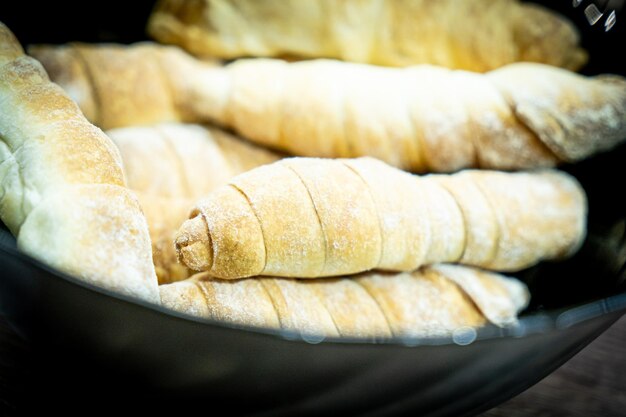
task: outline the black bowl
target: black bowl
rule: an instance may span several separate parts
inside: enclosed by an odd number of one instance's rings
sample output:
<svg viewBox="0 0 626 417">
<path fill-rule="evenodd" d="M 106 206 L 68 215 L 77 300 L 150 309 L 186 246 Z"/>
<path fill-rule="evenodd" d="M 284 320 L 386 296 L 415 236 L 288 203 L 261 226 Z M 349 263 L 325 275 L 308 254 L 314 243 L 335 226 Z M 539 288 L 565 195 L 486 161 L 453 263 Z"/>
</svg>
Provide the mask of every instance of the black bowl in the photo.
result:
<svg viewBox="0 0 626 417">
<path fill-rule="evenodd" d="M 17 251 L 11 236 L 3 231 L 0 240 L 0 264 L 3 268 L 0 283 L 0 306 L 13 325 L 37 350 L 24 370 L 38 401 L 23 400 L 17 404 L 24 411 L 44 404 L 47 411 L 77 412 L 98 405 L 98 410 L 112 412 L 118 410 L 158 413 L 187 412 L 205 408 L 226 410 L 232 416 L 384 415 L 456 416 L 473 415 L 501 403 L 537 382 L 569 359 L 626 313 L 626 289 L 613 295 L 561 308 L 547 308 L 536 305 L 522 315 L 519 326 L 509 329 L 488 326 L 477 331 L 456 334 L 449 338 L 428 339 L 410 338 L 384 341 L 337 339 L 304 339 L 293 333 L 241 327 L 191 317 L 95 287 L 53 270 Z M 560 270 L 587 264 L 600 252 L 605 257 L 610 251 L 605 248 L 597 252 L 591 243 L 583 252 L 563 265 L 546 265 L 527 272 L 533 282 L 549 280 Z M 607 287 L 613 287 L 621 279 L 598 267 L 595 274 L 578 279 L 570 276 L 581 288 L 593 280 L 617 280 Z M 625 254 L 623 245 L 612 255 Z"/>
<path fill-rule="evenodd" d="M 164 413 L 227 410 L 221 414 L 258 416 L 363 415 L 469 416 L 484 411 L 514 396 L 545 377 L 597 337 L 626 312 L 626 206 L 620 194 L 619 181 L 625 177 L 626 146 L 562 168 L 578 178 L 589 196 L 589 234 L 579 253 L 563 262 L 546 262 L 515 274 L 527 283 L 532 293 L 531 305 L 522 313 L 519 327 L 505 330 L 492 326 L 439 339 L 394 339 L 385 341 L 341 339 L 304 339 L 293 333 L 242 327 L 191 317 L 98 288 L 54 270 L 19 252 L 10 233 L 0 229 L 0 308 L 16 331 L 28 340 L 35 352 L 23 365 L 24 378 L 35 395 L 25 392 L 19 399 L 21 409 L 32 410 L 44 406 L 47 411 L 76 412 L 89 410 Z M 10 10 L 0 8 L 0 20 L 7 24 L 23 43 L 60 43 L 70 41 L 111 41 L 127 43 L 146 39 L 143 30 L 152 2 L 138 2 L 130 9 L 128 2 L 110 1 L 84 12 L 83 19 L 58 2 L 42 4 L 34 22 L 27 2 L 19 2 Z M 588 75 L 610 72 L 625 75 L 624 64 L 615 58 L 623 44 L 624 26 L 619 23 L 609 32 L 587 23 L 581 9 L 572 9 L 570 0 L 559 4 L 545 3 L 570 17 L 579 27 L 592 60 L 581 72 Z"/>
</svg>

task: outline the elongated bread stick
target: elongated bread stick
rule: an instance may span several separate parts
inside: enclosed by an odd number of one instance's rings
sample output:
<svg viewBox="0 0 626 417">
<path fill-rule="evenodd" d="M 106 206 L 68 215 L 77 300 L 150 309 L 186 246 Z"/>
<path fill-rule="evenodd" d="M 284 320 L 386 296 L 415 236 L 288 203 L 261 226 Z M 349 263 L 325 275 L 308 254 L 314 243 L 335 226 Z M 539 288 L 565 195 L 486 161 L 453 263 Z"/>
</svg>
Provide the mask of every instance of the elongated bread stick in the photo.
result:
<svg viewBox="0 0 626 417">
<path fill-rule="evenodd" d="M 190 269 L 206 271 L 219 278 L 238 278 L 260 275 L 296 277 L 316 277 L 346 275 L 374 269 L 412 271 L 425 264 L 455 262 L 501 271 L 513 271 L 528 267 L 542 260 L 562 258 L 575 253 L 586 235 L 586 197 L 583 189 L 574 178 L 558 170 L 510 173 L 480 170 L 471 170 L 449 175 L 435 174 L 420 177 L 397 169 L 373 158 L 331 159 L 293 157 L 257 168 L 237 176 L 199 201 L 190 218 L 180 228 L 176 240 L 179 257 Z"/>
<path fill-rule="evenodd" d="M 0 217 L 15 236 L 20 250 L 58 269 L 96 285 L 155 303 L 159 302 L 157 280 L 152 262 L 148 225 L 136 198 L 126 186 L 119 154 L 115 146 L 105 134 L 87 121 L 77 106 L 58 86 L 51 82 L 39 62 L 25 55 L 19 43 L 8 28 L 0 22 Z"/>
<path fill-rule="evenodd" d="M 372 156 L 405 170 L 416 172 L 452 172 L 463 168 L 520 169 L 536 167 L 552 167 L 564 162 L 574 162 L 614 147 L 626 138 L 626 79 L 608 75 L 587 77 L 548 65 L 516 62 L 484 74 L 425 65 L 402 68 L 388 68 L 322 59 L 289 63 L 279 59 L 242 59 L 225 66 L 199 61 L 175 48 L 143 43 L 132 46 L 73 44 L 62 46 L 34 46 L 29 51 L 51 69 L 51 79 L 58 81 L 80 105 L 92 110 L 92 122 L 105 129 L 133 124 L 142 124 L 165 120 L 174 120 L 216 123 L 233 130 L 249 140 L 297 156 L 332 157 Z"/>
<path fill-rule="evenodd" d="M 273 56 L 290 55 L 312 58 L 325 57 L 380 65 L 403 66 L 425 63 L 484 72 L 515 61 L 535 61 L 576 70 L 586 62 L 587 54 L 580 46 L 577 28 L 563 16 L 542 6 L 514 0 L 341 0 L 318 0 L 310 2 L 293 0 L 160 0 L 150 17 L 147 28 L 150 35 L 159 42 L 176 44 L 197 55 L 216 56 L 230 59 L 249 56 Z"/>
<path fill-rule="evenodd" d="M 367 273 L 346 277 L 313 280 L 261 277 L 227 281 L 212 278 L 205 273 L 198 274 L 186 280 L 161 286 L 160 290 L 164 306 L 191 315 L 234 325 L 286 330 L 309 335 L 380 338 L 395 337 L 427 337 L 448 335 L 460 327 L 480 327 L 489 322 L 501 327 L 516 324 L 518 314 L 528 305 L 530 294 L 525 284 L 517 279 L 464 266 L 442 264 L 422 268 L 411 273 Z"/>
</svg>

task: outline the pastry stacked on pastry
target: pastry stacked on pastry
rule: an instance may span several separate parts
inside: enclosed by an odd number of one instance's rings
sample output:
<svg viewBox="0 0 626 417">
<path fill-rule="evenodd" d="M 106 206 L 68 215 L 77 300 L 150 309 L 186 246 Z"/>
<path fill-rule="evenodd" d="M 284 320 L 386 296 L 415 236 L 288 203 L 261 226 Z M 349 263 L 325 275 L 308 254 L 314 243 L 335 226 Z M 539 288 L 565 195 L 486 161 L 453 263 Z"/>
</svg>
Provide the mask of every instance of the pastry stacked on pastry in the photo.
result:
<svg viewBox="0 0 626 417">
<path fill-rule="evenodd" d="M 113 129 L 106 132 L 120 151 L 129 188 L 136 192 L 148 222 L 152 244 L 152 255 L 159 283 L 161 284 L 186 278 L 191 272 L 185 265 L 178 262 L 174 242 L 176 230 L 188 216 L 193 204 L 202 196 L 215 188 L 224 184 L 233 176 L 253 168 L 280 159 L 281 155 L 246 142 L 222 130 L 193 124 L 164 123 Z"/>
<path fill-rule="evenodd" d="M 585 189 L 559 166 L 609 151 L 626 139 L 626 79 L 615 75 L 584 76 L 574 72 L 587 61 L 574 26 L 549 10 L 511 0 L 435 1 L 258 2 L 246 0 L 162 0 L 154 10 L 147 28 L 159 43 L 32 45 L 26 58 L 4 26 L 0 62 L 25 61 L 37 69 L 38 79 L 71 107 L 46 117 L 32 109 L 56 109 L 58 99 L 34 103 L 33 93 L 19 93 L 27 85 L 19 64 L 2 65 L 3 114 L 0 124 L 2 158 L 0 214 L 24 250 L 67 272 L 127 293 L 136 292 L 138 273 L 121 274 L 99 255 L 117 256 L 132 272 L 140 258 L 154 298 L 173 310 L 237 326 L 269 328 L 320 336 L 372 338 L 449 335 L 457 329 L 487 325 L 511 326 L 530 301 L 525 283 L 509 275 L 542 262 L 562 260 L 575 254 L 586 237 L 587 203 Z M 100 193 L 64 192 L 101 182 L 132 200 L 132 213 L 99 202 Z M 81 154 L 91 139 L 68 151 L 71 139 L 92 131 L 104 153 Z M 65 262 L 82 245 L 99 248 L 89 261 Z M 73 129 L 56 134 L 57 119 L 71 114 Z M 79 215 L 100 218 L 74 224 L 64 220 Z M 129 236 L 143 244 L 129 250 Z M 107 241 L 112 236 L 126 241 L 126 246 Z M 81 201 L 75 205 L 47 203 L 57 201 Z M 98 237 L 84 243 L 80 235 Z"/>
</svg>

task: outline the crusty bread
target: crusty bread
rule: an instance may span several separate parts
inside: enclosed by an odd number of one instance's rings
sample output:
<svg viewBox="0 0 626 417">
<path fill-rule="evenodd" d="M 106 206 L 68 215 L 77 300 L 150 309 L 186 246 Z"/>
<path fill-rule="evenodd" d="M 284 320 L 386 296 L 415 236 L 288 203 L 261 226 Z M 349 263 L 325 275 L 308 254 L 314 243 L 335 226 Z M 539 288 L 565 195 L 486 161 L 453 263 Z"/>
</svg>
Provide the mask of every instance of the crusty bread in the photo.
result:
<svg viewBox="0 0 626 417">
<path fill-rule="evenodd" d="M 139 42 L 130 46 L 121 44 L 107 43 L 94 44 L 74 42 L 62 45 L 29 45 L 28 53 L 41 62 L 48 72 L 51 79 L 62 87 L 72 99 L 76 101 L 90 121 L 104 130 L 135 125 L 146 125 L 162 122 L 203 122 L 192 115 L 188 109 L 189 103 L 199 86 L 186 90 L 189 81 L 184 79 L 191 72 L 195 73 L 200 68 L 208 69 L 221 65 L 219 61 L 197 60 L 176 47 L 170 47 L 149 42 Z"/>
<path fill-rule="evenodd" d="M 214 127 L 195 124 L 165 123 L 110 129 L 105 132 L 113 140 L 120 152 L 129 188 L 141 193 L 153 195 L 163 198 L 197 199 L 218 186 L 225 184 L 231 177 L 255 167 L 276 161 L 284 155 L 279 154 L 245 141 L 225 131 Z"/>
<path fill-rule="evenodd" d="M 283 156 L 245 141 L 217 128 L 200 125 L 164 122 L 157 124 L 111 129 L 106 132 L 120 151 L 129 188 L 136 192 L 148 222 L 152 244 L 152 253 L 159 284 L 185 279 L 192 273 L 185 265 L 178 262 L 174 241 L 176 231 L 188 217 L 197 199 L 216 188 L 227 183 L 231 177 L 255 167 L 278 160 Z"/>
<path fill-rule="evenodd" d="M 300 333 L 327 336 L 382 338 L 416 336 L 427 337 L 448 335 L 457 329 L 467 327 L 475 328 L 491 323 L 501 327 L 516 324 L 518 314 L 528 305 L 530 295 L 525 284 L 519 280 L 494 273 L 463 266 L 442 264 L 424 268 L 410 273 L 366 273 L 354 276 L 313 280 L 287 278 L 257 277 L 231 281 L 212 278 L 205 273 L 198 274 L 186 280 L 160 286 L 164 306 L 190 315 L 243 326 L 287 330 Z"/>
<path fill-rule="evenodd" d="M 454 174 L 412 175 L 372 158 L 336 159 L 292 157 L 262 166 L 233 177 L 228 184 L 216 189 L 198 202 L 190 218 L 179 228 L 176 244 L 181 261 L 194 270 L 205 271 L 216 277 L 228 279 L 262 275 L 310 278 L 351 274 L 374 269 L 410 271 L 431 263 L 458 262 L 498 271 L 513 271 L 529 267 L 542 260 L 566 258 L 576 252 L 586 236 L 587 202 L 585 192 L 575 178 L 559 170 L 544 170 L 511 173 L 483 170 L 469 170 Z"/>
<path fill-rule="evenodd" d="M 291 63 L 275 59 L 242 59 L 225 66 L 205 70 L 196 83 L 206 85 L 192 105 L 198 119 L 213 120 L 260 144 L 298 156 L 331 157 L 373 156 L 402 169 L 414 172 L 452 172 L 466 168 L 513 170 L 556 166 L 566 162 L 576 162 L 615 147 L 626 139 L 626 79 L 617 75 L 588 77 L 543 64 L 515 63 L 484 74 L 452 70 L 431 66 L 416 66 L 399 69 L 327 60 L 316 60 Z"/>
<path fill-rule="evenodd" d="M 178 45 L 196 55 L 219 57 L 228 59 L 253 56 L 289 56 L 312 58 L 325 57 L 372 64 L 394 66 L 429 64 L 475 71 L 487 71 L 513 62 L 524 61 L 539 62 L 576 70 L 586 63 L 587 53 L 580 45 L 578 30 L 568 19 L 545 7 L 516 0 L 320 0 L 312 1 L 290 0 L 161 0 L 155 6 L 147 25 L 148 33 L 159 42 Z"/>
<path fill-rule="evenodd" d="M 122 126 L 170 120 L 219 124 L 256 143 L 296 156 L 333 157 L 373 156 L 402 169 L 414 172 L 452 172 L 465 168 L 513 170 L 556 166 L 563 163 L 575 162 L 613 148 L 626 139 L 626 80 L 618 75 L 589 77 L 549 65 L 534 63 L 513 63 L 484 74 L 428 65 L 392 68 L 322 59 L 294 62 L 276 59 L 241 59 L 224 66 L 197 60 L 177 48 L 142 43 L 130 46 L 72 44 L 60 46 L 34 46 L 29 50 L 54 72 L 50 75 L 61 84 L 81 106 L 91 109 L 95 98 L 92 122 L 105 129 Z M 80 55 L 80 62 L 71 60 L 71 55 Z"/>
<path fill-rule="evenodd" d="M 24 54 L 18 41 L 4 24 L 0 23 L 0 197 L 0 218 L 17 238 L 18 248 L 56 268 L 99 286 L 156 303 L 160 301 L 154 267 L 151 260 L 151 249 L 147 223 L 135 195 L 126 187 L 120 156 L 115 146 L 102 131 L 88 122 L 77 106 L 58 85 L 51 82 L 42 66 L 34 59 Z"/>
</svg>

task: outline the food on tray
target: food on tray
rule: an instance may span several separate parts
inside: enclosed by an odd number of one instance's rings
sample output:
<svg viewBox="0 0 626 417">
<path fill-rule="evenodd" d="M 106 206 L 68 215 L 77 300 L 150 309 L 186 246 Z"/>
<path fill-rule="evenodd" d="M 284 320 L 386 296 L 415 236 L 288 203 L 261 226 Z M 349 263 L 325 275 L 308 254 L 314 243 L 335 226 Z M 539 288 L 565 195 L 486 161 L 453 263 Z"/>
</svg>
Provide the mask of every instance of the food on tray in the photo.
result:
<svg viewBox="0 0 626 417">
<path fill-rule="evenodd" d="M 196 200 L 217 187 L 226 184 L 231 177 L 255 167 L 275 161 L 283 156 L 244 141 L 220 129 L 198 125 L 174 123 L 159 124 L 112 129 L 105 132 L 120 150 L 128 187 L 136 192 L 148 222 L 152 244 L 152 254 L 160 284 L 189 277 L 189 269 L 178 262 L 174 244 L 174 235 L 182 222 L 186 220 Z"/>
<path fill-rule="evenodd" d="M 626 139 L 626 79 L 615 75 L 588 77 L 543 64 L 517 63 L 483 74 L 426 65 L 403 68 L 387 68 L 329 60 L 314 60 L 291 63 L 275 59 L 243 59 L 224 66 L 197 60 L 174 48 L 148 44 L 124 46 L 74 44 L 65 46 L 39 46 L 30 50 L 50 71 L 52 79 L 59 82 L 86 111 L 91 121 L 102 128 L 169 120 L 218 123 L 259 144 L 297 156 L 338 157 L 372 156 L 405 170 L 416 172 L 451 172 L 464 168 L 480 168 L 509 170 L 556 166 L 564 162 L 575 162 L 612 148 Z M 66 57 L 73 55 L 82 57 L 75 60 Z"/>
<path fill-rule="evenodd" d="M 162 301 L 166 307 L 192 315 L 240 325 L 255 326 L 328 336 L 357 337 L 402 337 L 413 336 L 424 337 L 449 335 L 456 329 L 466 327 L 476 328 L 491 323 L 501 327 L 516 324 L 518 313 L 526 307 L 529 301 L 529 290 L 521 281 L 495 273 L 464 266 L 442 264 L 428 267 L 409 273 L 367 273 L 355 276 L 312 280 L 260 277 L 229 281 L 211 278 L 205 273 L 198 274 L 187 280 L 160 286 Z"/>
<path fill-rule="evenodd" d="M 5 25 L 0 24 L 0 217 L 17 239 L 18 249 L 60 270 L 99 286 L 156 303 L 160 302 L 156 276 L 151 256 L 151 246 L 147 223 L 136 197 L 125 185 L 121 159 L 117 148 L 103 132 L 88 122 L 77 106 L 58 85 L 51 82 L 39 62 L 25 55 L 19 42 Z"/>
<path fill-rule="evenodd" d="M 417 176 L 400 170 L 372 158 L 332 159 L 295 157 L 284 159 L 240 174 L 199 201 L 190 218 L 181 227 L 175 240 L 181 261 L 193 270 L 206 271 L 213 276 L 226 279 L 263 275 L 290 277 L 320 277 L 352 274 L 373 269 L 410 271 L 431 263 L 458 262 L 499 271 L 514 271 L 529 267 L 542 260 L 564 258 L 576 251 L 585 237 L 587 208 L 585 192 L 572 176 L 557 170 L 510 173 L 481 170 L 470 170 L 450 175 Z"/>
<path fill-rule="evenodd" d="M 587 54 L 580 44 L 578 30 L 568 19 L 540 5 L 511 0 L 311 0 L 160 0 L 148 20 L 147 32 L 159 42 L 178 45 L 197 55 L 212 56 L 230 59 L 248 56 L 268 56 L 323 57 L 390 66 L 405 66 L 425 63 L 477 71 L 486 71 L 517 61 L 539 62 L 576 70 L 587 62 Z"/>
</svg>

